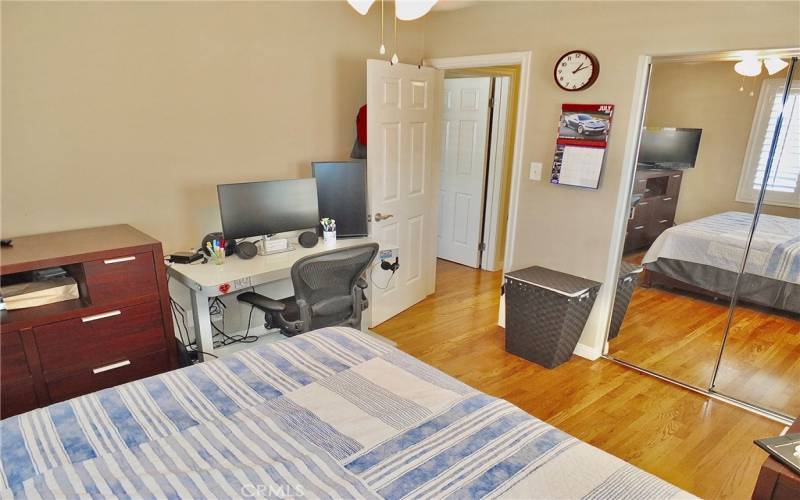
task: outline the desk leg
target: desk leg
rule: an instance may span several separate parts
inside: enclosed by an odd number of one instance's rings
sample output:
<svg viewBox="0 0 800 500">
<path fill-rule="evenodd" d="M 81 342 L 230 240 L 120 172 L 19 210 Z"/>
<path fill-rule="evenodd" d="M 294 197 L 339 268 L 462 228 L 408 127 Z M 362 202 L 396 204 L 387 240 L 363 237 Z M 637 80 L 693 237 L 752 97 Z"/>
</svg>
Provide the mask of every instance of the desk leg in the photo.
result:
<svg viewBox="0 0 800 500">
<path fill-rule="evenodd" d="M 198 356 L 200 361 L 206 361 L 205 356 L 202 352 L 213 354 L 213 336 L 208 301 L 208 297 L 192 289 L 191 294 L 193 317 L 193 325 L 195 337 L 197 344 Z"/>
</svg>

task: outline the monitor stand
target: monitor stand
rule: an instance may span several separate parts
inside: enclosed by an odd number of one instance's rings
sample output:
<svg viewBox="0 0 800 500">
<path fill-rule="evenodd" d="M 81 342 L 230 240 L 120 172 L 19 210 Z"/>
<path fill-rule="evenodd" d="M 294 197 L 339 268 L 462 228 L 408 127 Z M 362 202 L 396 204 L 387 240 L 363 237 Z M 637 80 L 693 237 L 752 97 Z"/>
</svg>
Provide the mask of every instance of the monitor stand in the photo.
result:
<svg viewBox="0 0 800 500">
<path fill-rule="evenodd" d="M 288 239 L 284 238 L 274 240 L 265 235 L 262 235 L 261 239 L 257 245 L 258 247 L 258 255 L 263 256 L 294 251 L 296 247 L 290 244 Z"/>
</svg>

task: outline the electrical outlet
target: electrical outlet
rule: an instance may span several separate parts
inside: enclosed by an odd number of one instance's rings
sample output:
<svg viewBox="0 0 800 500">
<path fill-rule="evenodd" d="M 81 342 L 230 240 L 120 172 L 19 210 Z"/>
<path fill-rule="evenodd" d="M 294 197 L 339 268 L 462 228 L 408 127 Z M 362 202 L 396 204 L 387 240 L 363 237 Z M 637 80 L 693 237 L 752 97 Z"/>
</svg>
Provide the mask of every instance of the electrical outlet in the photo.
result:
<svg viewBox="0 0 800 500">
<path fill-rule="evenodd" d="M 535 181 L 540 181 L 542 173 L 542 163 L 535 162 L 531 162 L 530 166 L 529 179 Z"/>
<path fill-rule="evenodd" d="M 393 261 L 399 257 L 399 248 L 396 247 L 380 250 L 379 255 L 379 261 Z"/>
</svg>

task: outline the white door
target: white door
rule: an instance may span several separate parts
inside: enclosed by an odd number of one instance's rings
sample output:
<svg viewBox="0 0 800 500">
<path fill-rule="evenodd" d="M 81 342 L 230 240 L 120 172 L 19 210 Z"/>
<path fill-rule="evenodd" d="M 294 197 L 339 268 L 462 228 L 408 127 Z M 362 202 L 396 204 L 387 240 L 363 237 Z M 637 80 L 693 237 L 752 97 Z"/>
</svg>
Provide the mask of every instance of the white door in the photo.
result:
<svg viewBox="0 0 800 500">
<path fill-rule="evenodd" d="M 442 72 L 429 68 L 403 64 L 390 65 L 387 61 L 369 60 L 367 64 L 367 130 L 368 144 L 367 165 L 369 189 L 370 236 L 380 243 L 382 250 L 398 249 L 400 267 L 394 275 L 376 265 L 371 270 L 371 326 L 375 326 L 422 300 L 433 291 L 435 283 L 435 243 L 436 203 L 434 169 L 439 151 L 434 139 L 438 131 L 436 117 L 437 95 L 441 88 Z"/>
<path fill-rule="evenodd" d="M 489 96 L 491 79 L 487 77 L 448 79 L 444 81 L 443 106 L 441 180 L 439 193 L 438 246 L 437 253 L 438 257 L 476 268 L 480 266 L 480 252 L 479 247 L 483 222 L 489 114 Z"/>
</svg>

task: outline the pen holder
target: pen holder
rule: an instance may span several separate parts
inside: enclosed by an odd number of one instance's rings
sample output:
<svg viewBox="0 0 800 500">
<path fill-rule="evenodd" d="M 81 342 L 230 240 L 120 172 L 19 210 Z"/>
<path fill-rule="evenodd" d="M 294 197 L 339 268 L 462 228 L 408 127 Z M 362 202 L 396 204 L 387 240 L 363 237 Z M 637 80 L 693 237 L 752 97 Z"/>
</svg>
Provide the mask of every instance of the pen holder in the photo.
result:
<svg viewBox="0 0 800 500">
<path fill-rule="evenodd" d="M 323 240 L 324 244 L 334 244 L 336 241 L 336 232 L 335 230 L 333 231 L 323 231 Z"/>
<path fill-rule="evenodd" d="M 223 248 L 222 250 L 210 256 L 210 260 L 216 265 L 220 265 L 224 264 L 225 260 L 225 252 Z"/>
</svg>

